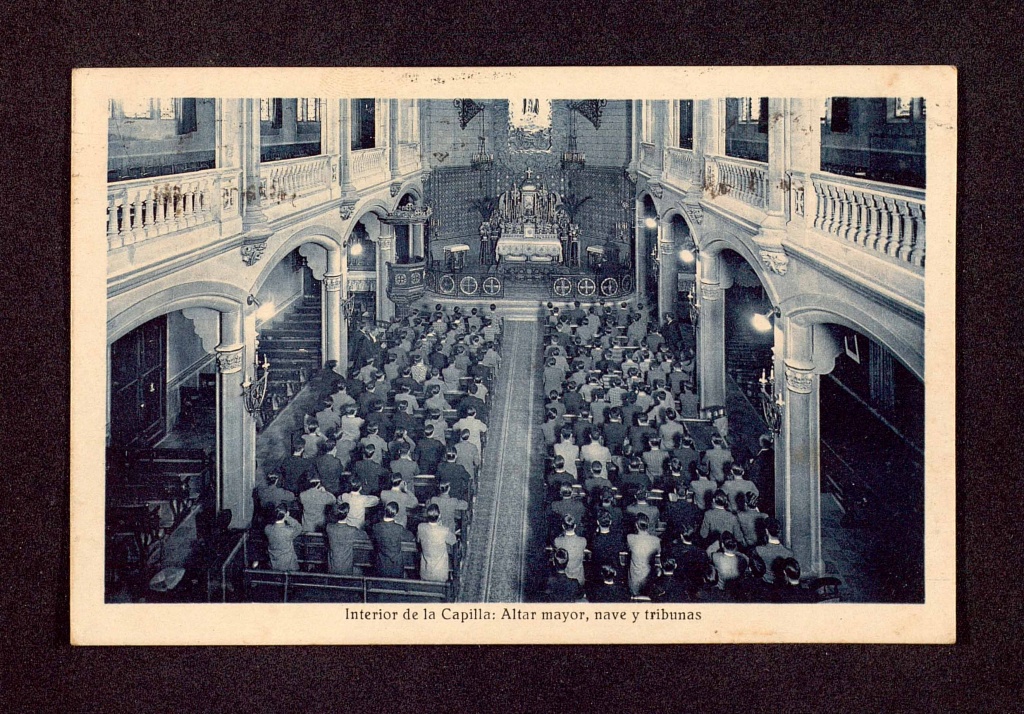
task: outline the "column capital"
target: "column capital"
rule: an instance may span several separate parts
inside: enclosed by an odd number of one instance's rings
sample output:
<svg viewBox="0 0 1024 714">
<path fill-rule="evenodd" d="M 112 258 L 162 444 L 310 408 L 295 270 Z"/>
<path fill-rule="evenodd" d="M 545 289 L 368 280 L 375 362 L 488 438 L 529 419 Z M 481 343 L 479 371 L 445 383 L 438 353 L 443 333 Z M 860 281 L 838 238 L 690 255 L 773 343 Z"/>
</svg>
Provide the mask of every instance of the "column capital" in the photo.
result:
<svg viewBox="0 0 1024 714">
<path fill-rule="evenodd" d="M 244 349 L 244 345 L 229 345 L 224 347 L 218 346 L 216 349 L 216 360 L 218 372 L 225 374 L 236 373 L 241 371 L 243 366 Z"/>
<path fill-rule="evenodd" d="M 323 279 L 323 284 L 326 291 L 331 292 L 336 292 L 342 290 L 343 274 L 332 275 L 326 273 Z"/>
<path fill-rule="evenodd" d="M 814 372 L 809 369 L 805 370 L 792 367 L 787 365 L 785 372 L 787 389 L 792 392 L 802 394 L 810 394 L 812 389 L 813 384 Z"/>
<path fill-rule="evenodd" d="M 720 300 L 723 296 L 723 289 L 720 284 L 714 283 L 706 283 L 701 280 L 700 287 L 702 300 L 715 301 Z"/>
</svg>

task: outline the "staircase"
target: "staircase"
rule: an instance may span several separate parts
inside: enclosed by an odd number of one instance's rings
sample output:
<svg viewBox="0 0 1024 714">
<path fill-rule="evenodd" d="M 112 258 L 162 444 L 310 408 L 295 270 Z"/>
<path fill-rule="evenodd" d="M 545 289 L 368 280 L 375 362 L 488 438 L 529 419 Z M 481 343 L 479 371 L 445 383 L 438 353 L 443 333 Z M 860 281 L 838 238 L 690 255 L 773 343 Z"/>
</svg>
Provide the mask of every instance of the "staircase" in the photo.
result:
<svg viewBox="0 0 1024 714">
<path fill-rule="evenodd" d="M 268 422 L 294 398 L 314 373 L 322 366 L 321 341 L 321 303 L 319 297 L 304 296 L 285 312 L 279 314 L 260 327 L 260 354 L 268 359 L 271 365 L 266 405 L 272 410 Z"/>
</svg>

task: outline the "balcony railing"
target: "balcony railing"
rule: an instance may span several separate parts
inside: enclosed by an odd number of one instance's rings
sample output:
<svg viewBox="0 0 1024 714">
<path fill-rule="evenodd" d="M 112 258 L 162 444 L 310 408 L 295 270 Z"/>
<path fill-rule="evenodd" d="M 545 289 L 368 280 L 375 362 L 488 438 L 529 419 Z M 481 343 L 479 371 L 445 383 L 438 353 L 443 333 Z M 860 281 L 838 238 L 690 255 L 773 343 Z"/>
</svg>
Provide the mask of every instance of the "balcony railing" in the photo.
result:
<svg viewBox="0 0 1024 714">
<path fill-rule="evenodd" d="M 260 165 L 261 191 L 265 192 L 265 198 L 271 202 L 278 201 L 287 201 L 330 188 L 332 177 L 329 156 L 314 156 L 272 162 Z"/>
<path fill-rule="evenodd" d="M 827 174 L 818 173 L 811 176 L 816 206 L 813 223 L 815 229 L 923 269 L 925 259 L 925 194 L 923 190 Z"/>
<path fill-rule="evenodd" d="M 188 229 L 238 215 L 240 177 L 238 169 L 230 170 L 212 170 L 120 182 L 108 185 L 107 227 L 108 249 L 129 245 L 146 239 Z"/>
<path fill-rule="evenodd" d="M 642 167 L 661 168 L 661 158 L 654 144 L 643 142 L 640 145 L 640 163 Z"/>
<path fill-rule="evenodd" d="M 420 147 L 418 143 L 401 143 L 398 148 L 398 158 L 399 168 L 403 174 L 413 172 L 420 168 Z"/>
<path fill-rule="evenodd" d="M 698 182 L 700 177 L 700 163 L 697 156 L 693 151 L 670 146 L 666 151 L 666 171 L 668 180 L 676 179 L 676 183 L 684 184 Z"/>
<path fill-rule="evenodd" d="M 729 196 L 755 208 L 762 210 L 766 207 L 768 199 L 768 173 L 766 164 L 753 161 L 709 155 L 706 159 L 705 172 L 705 189 L 711 193 L 713 198 L 719 195 Z"/>
<path fill-rule="evenodd" d="M 386 180 L 385 173 L 388 168 L 388 160 L 386 147 L 360 150 L 351 152 L 351 177 L 354 182 L 364 184 L 372 183 L 374 179 L 381 181 Z"/>
</svg>

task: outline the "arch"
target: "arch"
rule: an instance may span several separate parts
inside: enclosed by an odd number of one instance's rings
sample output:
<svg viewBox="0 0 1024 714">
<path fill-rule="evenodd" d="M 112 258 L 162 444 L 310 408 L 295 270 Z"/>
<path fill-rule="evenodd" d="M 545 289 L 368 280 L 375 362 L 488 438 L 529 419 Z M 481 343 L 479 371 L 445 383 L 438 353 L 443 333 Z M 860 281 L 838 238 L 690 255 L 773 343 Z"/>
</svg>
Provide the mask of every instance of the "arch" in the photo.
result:
<svg viewBox="0 0 1024 714">
<path fill-rule="evenodd" d="M 213 309 L 222 313 L 241 310 L 249 293 L 234 285 L 216 281 L 196 281 L 169 287 L 131 305 L 107 320 L 107 343 L 111 344 L 137 327 L 156 317 L 183 309 L 201 307 Z"/>
<path fill-rule="evenodd" d="M 778 305 L 784 315 L 802 325 L 825 324 L 838 324 L 860 332 L 884 347 L 891 352 L 896 359 L 919 379 L 924 381 L 924 360 L 923 343 L 919 348 L 894 331 L 882 321 L 847 301 L 830 294 L 812 293 L 805 293 L 787 299 Z"/>
<path fill-rule="evenodd" d="M 336 251 L 340 251 L 343 240 L 340 233 L 326 225 L 313 225 L 298 230 L 280 245 L 265 263 L 263 268 L 252 285 L 249 292 L 254 294 L 258 292 L 273 270 L 282 259 L 296 248 L 307 243 L 311 243 L 321 246 L 330 254 Z"/>
<path fill-rule="evenodd" d="M 767 271 L 760 259 L 759 254 L 744 241 L 735 235 L 724 232 L 714 232 L 704 237 L 698 241 L 698 237 L 691 232 L 695 243 L 701 255 L 711 258 L 717 258 L 723 250 L 731 250 L 741 256 L 750 266 L 768 294 L 773 305 L 779 306 L 781 302 L 780 292 L 772 277 L 774 274 Z"/>
<path fill-rule="evenodd" d="M 371 198 L 366 203 L 361 206 L 357 206 L 349 223 L 349 233 L 351 233 L 352 228 L 364 218 L 368 213 L 372 213 L 378 219 L 385 217 L 392 209 L 382 200 L 378 198 Z"/>
<path fill-rule="evenodd" d="M 424 199 L 422 187 L 415 180 L 402 184 L 400 189 L 397 194 L 396 207 L 401 204 L 403 199 L 407 196 L 411 196 L 417 205 L 421 204 Z"/>
<path fill-rule="evenodd" d="M 686 227 L 692 241 L 695 246 L 699 245 L 698 240 L 698 235 L 695 229 L 695 226 L 683 209 L 678 206 L 670 206 L 660 219 L 665 227 L 671 227 L 673 219 L 678 216 Z"/>
</svg>

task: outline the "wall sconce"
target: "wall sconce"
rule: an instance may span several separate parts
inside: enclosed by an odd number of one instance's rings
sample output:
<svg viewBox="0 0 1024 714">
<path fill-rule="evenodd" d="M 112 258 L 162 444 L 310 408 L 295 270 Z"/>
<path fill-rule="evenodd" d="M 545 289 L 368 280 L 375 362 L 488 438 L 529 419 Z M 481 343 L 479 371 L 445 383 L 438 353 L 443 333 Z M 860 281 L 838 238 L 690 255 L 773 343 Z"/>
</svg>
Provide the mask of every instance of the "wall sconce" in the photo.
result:
<svg viewBox="0 0 1024 714">
<path fill-rule="evenodd" d="M 776 385 L 774 365 L 767 376 L 764 369 L 759 380 L 760 388 L 759 398 L 762 410 L 762 415 L 765 422 L 773 434 L 777 435 L 781 431 L 782 414 L 785 404 L 781 392 L 776 393 Z"/>
<path fill-rule="evenodd" d="M 764 333 L 769 332 L 772 328 L 772 318 L 776 318 L 781 317 L 781 311 L 776 306 L 773 309 L 765 313 L 755 313 L 751 319 L 751 324 L 756 331 Z"/>
<path fill-rule="evenodd" d="M 259 360 L 258 340 L 257 340 L 253 363 L 253 376 L 256 381 L 250 380 L 247 370 L 241 385 L 246 410 L 253 416 L 261 415 L 268 388 L 270 363 L 265 355 L 261 364 Z M 250 295 L 251 301 L 258 305 L 258 301 Z"/>
<path fill-rule="evenodd" d="M 699 317 L 700 307 L 696 300 L 695 286 L 691 286 L 686 295 L 690 321 L 695 331 L 696 330 Z"/>
</svg>

